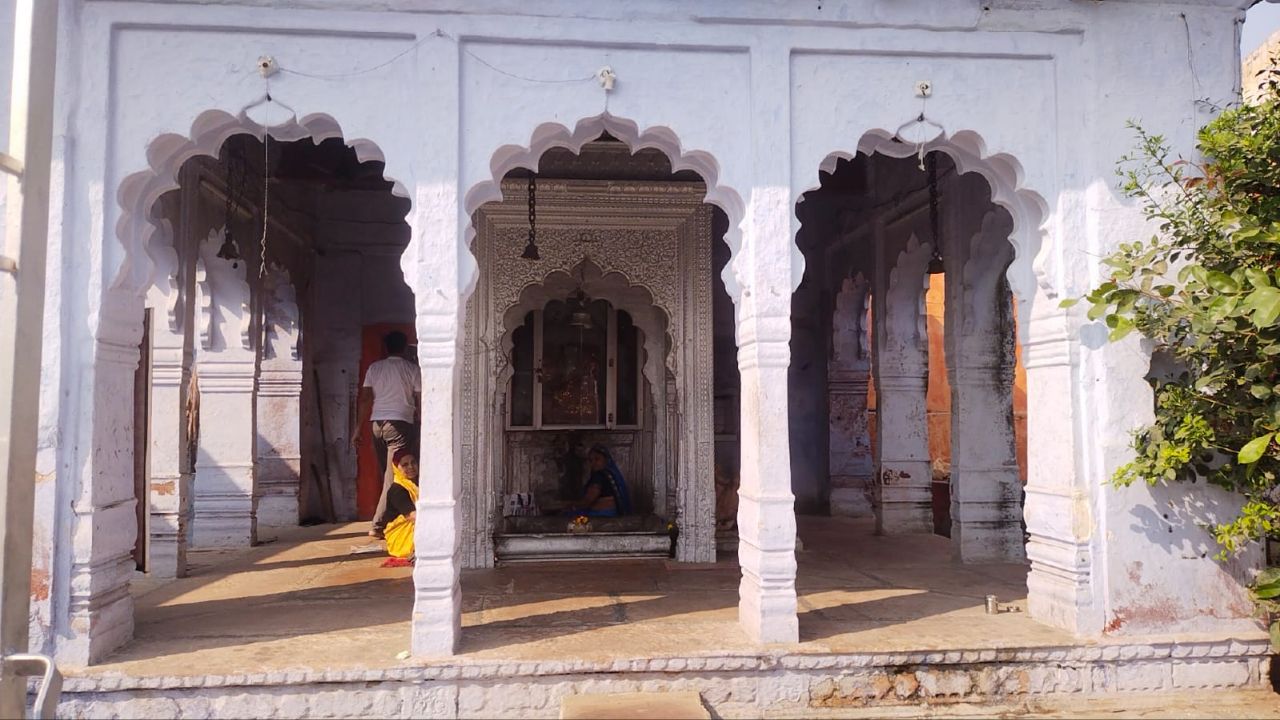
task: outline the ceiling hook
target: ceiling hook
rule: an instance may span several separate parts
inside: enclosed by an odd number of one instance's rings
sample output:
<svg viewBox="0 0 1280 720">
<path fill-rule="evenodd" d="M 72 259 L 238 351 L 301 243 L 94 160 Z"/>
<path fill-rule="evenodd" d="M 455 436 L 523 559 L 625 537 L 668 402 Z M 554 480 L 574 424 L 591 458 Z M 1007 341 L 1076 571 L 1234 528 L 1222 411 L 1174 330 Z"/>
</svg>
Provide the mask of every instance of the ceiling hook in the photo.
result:
<svg viewBox="0 0 1280 720">
<path fill-rule="evenodd" d="M 249 111 L 262 106 L 273 105 L 277 106 L 289 112 L 289 118 L 282 122 L 278 123 L 260 123 L 265 129 L 296 122 L 297 120 L 297 112 L 290 106 L 273 97 L 269 91 L 266 92 L 242 108 L 239 113 L 240 117 L 248 118 Z"/>
<path fill-rule="evenodd" d="M 916 151 L 919 169 L 925 170 L 925 162 L 926 144 L 932 142 L 945 133 L 945 128 L 940 124 L 930 119 L 921 111 L 916 117 L 899 126 L 892 136 L 894 140 L 905 144 L 912 143 L 916 145 Z M 902 137 L 902 131 L 920 126 L 929 126 L 937 130 L 930 136 L 922 135 L 914 141 L 909 141 Z"/>
</svg>

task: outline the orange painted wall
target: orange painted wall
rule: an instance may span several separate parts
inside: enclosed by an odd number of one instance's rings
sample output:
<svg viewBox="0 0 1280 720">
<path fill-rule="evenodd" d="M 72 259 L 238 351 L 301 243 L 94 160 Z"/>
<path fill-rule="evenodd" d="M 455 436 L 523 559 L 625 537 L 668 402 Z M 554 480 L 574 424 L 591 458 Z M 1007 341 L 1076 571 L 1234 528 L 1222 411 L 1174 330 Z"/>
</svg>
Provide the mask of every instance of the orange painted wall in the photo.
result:
<svg viewBox="0 0 1280 720">
<path fill-rule="evenodd" d="M 950 430 L 951 424 L 950 390 L 947 378 L 944 341 L 944 308 L 945 283 L 943 275 L 931 275 L 929 289 L 926 295 L 926 306 L 929 342 L 930 378 L 927 401 L 930 450 L 931 459 L 950 461 Z M 1026 428 L 1026 382 L 1025 371 L 1022 364 L 1020 347 L 1015 344 L 1016 361 L 1013 393 L 1014 419 L 1018 460 L 1024 485 L 1027 478 Z"/>
<path fill-rule="evenodd" d="M 931 459 L 950 462 L 950 389 L 947 377 L 944 338 L 945 317 L 944 312 L 945 280 L 943 275 L 933 275 L 929 278 L 930 286 L 926 296 L 927 327 L 929 343 L 930 377 L 927 399 L 930 452 Z M 1014 418 L 1017 456 L 1023 483 L 1027 481 L 1026 392 L 1025 370 L 1022 364 L 1020 347 L 1016 346 L 1016 361 L 1013 394 Z M 868 391 L 868 410 L 874 414 L 876 404 L 873 385 Z M 870 422 L 873 436 L 875 424 Z"/>
</svg>

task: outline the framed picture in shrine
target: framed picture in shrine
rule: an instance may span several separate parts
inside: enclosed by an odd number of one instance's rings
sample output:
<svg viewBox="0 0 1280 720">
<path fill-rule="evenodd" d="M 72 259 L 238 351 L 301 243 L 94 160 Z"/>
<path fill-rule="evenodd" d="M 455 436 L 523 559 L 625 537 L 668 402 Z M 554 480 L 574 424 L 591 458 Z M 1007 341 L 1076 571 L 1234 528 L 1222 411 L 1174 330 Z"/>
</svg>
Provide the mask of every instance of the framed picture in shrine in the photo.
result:
<svg viewBox="0 0 1280 720">
<path fill-rule="evenodd" d="M 527 313 L 522 325 L 514 331 L 510 362 L 513 370 L 508 397 L 508 427 L 514 430 L 616 428 L 637 428 L 642 415 L 642 337 L 631 316 L 603 300 L 591 300 L 580 292 L 567 299 L 550 301 L 541 309 Z"/>
</svg>

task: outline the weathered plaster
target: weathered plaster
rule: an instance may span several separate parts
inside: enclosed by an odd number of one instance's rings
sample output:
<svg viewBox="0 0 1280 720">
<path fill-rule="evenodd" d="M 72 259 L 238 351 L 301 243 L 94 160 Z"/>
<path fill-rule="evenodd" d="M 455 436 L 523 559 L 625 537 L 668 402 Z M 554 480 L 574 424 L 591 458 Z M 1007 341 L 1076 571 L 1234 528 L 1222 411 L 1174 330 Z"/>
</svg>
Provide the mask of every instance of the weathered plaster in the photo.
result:
<svg viewBox="0 0 1280 720">
<path fill-rule="evenodd" d="M 549 2 L 536 15 L 508 0 L 443 3 L 426 13 L 413 2 L 394 0 L 367 12 L 349 2 L 243 3 L 63 3 L 48 312 L 39 469 L 57 485 L 39 500 L 58 520 L 42 527 L 37 556 L 52 578 L 35 641 L 72 664 L 89 662 L 125 642 L 131 633 L 132 419 L 125 403 L 136 364 L 144 294 L 156 278 L 148 252 L 152 207 L 189 156 L 212 153 L 230 133 L 270 131 L 278 139 L 343 136 L 363 157 L 384 159 L 401 195 L 410 199 L 411 241 L 400 262 L 414 295 L 424 384 L 422 453 L 438 462 L 419 505 L 413 647 L 420 656 L 448 653 L 459 643 L 461 490 L 459 347 L 465 303 L 477 280 L 468 219 L 481 204 L 500 198 L 499 180 L 513 166 L 531 167 L 549 146 L 578 147 L 606 130 L 635 147 L 655 147 L 706 180 L 707 199 L 729 217 L 725 287 L 735 304 L 740 383 L 740 617 L 749 634 L 764 642 L 796 639 L 794 524 L 787 429 L 790 299 L 806 268 L 795 242 L 795 203 L 833 158 L 876 151 L 903 157 L 917 148 L 888 138 L 922 110 L 913 83 L 928 78 L 935 88 L 923 111 L 944 130 L 926 143 L 988 181 L 994 203 L 1009 212 L 1014 258 L 1006 276 L 1015 295 L 1028 380 L 1030 468 L 1024 514 L 1030 538 L 1030 613 L 1085 636 L 1142 627 L 1131 619 L 1139 599 L 1162 601 L 1150 627 L 1208 629 L 1243 622 L 1237 584 L 1258 559 L 1252 554 L 1226 569 L 1196 552 L 1205 537 L 1192 523 L 1157 523 L 1186 488 L 1113 490 L 1103 482 L 1128 456 L 1127 431 L 1149 418 L 1144 356 L 1136 340 L 1112 345 L 1076 310 L 1058 309 L 1058 300 L 1083 291 L 1100 273 L 1098 259 L 1118 242 L 1148 234 L 1141 213 L 1111 190 L 1112 163 L 1129 147 L 1124 121 L 1135 116 L 1189 154 L 1195 128 L 1209 117 L 1196 100 L 1231 101 L 1238 77 L 1234 27 L 1242 2 L 981 3 L 969 0 L 924 7 L 885 0 L 840 0 L 812 5 L 745 2 L 640 0 L 623 6 Z M 251 64 L 269 53 L 288 71 L 270 82 L 277 105 L 251 107 L 267 89 Z M 237 406 L 201 412 L 253 417 L 242 372 L 222 384 Z M 608 63 L 620 79 L 608 96 L 589 76 Z M 200 372 L 202 394 L 219 389 L 218 372 Z M 1187 593 L 1186 588 L 1220 588 L 1226 571 L 1231 592 Z M 1231 500 L 1207 491 L 1192 496 L 1228 506 Z M 234 451 L 252 465 L 252 444 Z"/>
</svg>

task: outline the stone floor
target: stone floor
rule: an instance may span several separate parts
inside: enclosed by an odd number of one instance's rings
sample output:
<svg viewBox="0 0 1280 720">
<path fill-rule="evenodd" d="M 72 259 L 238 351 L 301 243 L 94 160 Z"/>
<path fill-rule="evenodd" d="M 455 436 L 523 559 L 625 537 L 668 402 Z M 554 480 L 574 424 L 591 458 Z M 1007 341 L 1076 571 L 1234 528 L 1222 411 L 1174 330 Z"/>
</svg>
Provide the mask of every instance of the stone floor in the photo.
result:
<svg viewBox="0 0 1280 720">
<path fill-rule="evenodd" d="M 244 551 L 195 553 L 191 577 L 174 582 L 137 581 L 136 639 L 102 665 L 68 672 L 58 717 L 318 718 L 329 717 L 554 718 L 567 698 L 606 693 L 696 693 L 717 718 L 955 717 L 1280 718 L 1280 699 L 1264 681 L 1270 650 L 1265 634 L 1256 628 L 1222 636 L 1132 637 L 1085 641 L 1039 624 L 1020 612 L 985 615 L 983 598 L 990 593 L 1017 609 L 1025 603 L 1025 565 L 960 566 L 951 562 L 948 541 L 936 536 L 876 538 L 870 523 L 830 518 L 800 518 L 799 589 L 801 642 L 764 648 L 749 643 L 736 622 L 738 569 L 732 561 L 697 567 L 652 560 L 530 564 L 463 573 L 464 632 L 459 656 L 406 661 L 412 590 L 409 568 L 382 568 L 383 556 L 350 554 L 367 542 L 364 524 L 282 530 L 274 540 Z"/>
<path fill-rule="evenodd" d="M 411 580 L 408 568 L 381 568 L 382 556 L 349 554 L 351 547 L 364 544 L 363 524 L 280 530 L 275 540 L 245 551 L 192 553 L 190 577 L 160 585 L 138 581 L 135 641 L 90 672 L 154 675 L 238 673 L 301 667 L 368 668 L 396 666 L 398 654 L 408 649 Z M 738 570 L 733 561 L 695 568 L 659 560 L 521 565 L 463 573 L 463 658 L 533 660 L 564 658 L 599 659 L 753 651 L 736 622 Z M 948 540 L 937 536 L 876 537 L 869 522 L 803 517 L 798 579 L 801 639 L 797 652 L 879 652 L 1065 645 L 1076 642 L 1067 634 L 1036 623 L 1023 612 L 985 615 L 982 599 L 989 593 L 1019 609 L 1025 605 L 1025 565 L 956 565 L 950 561 Z"/>
</svg>

